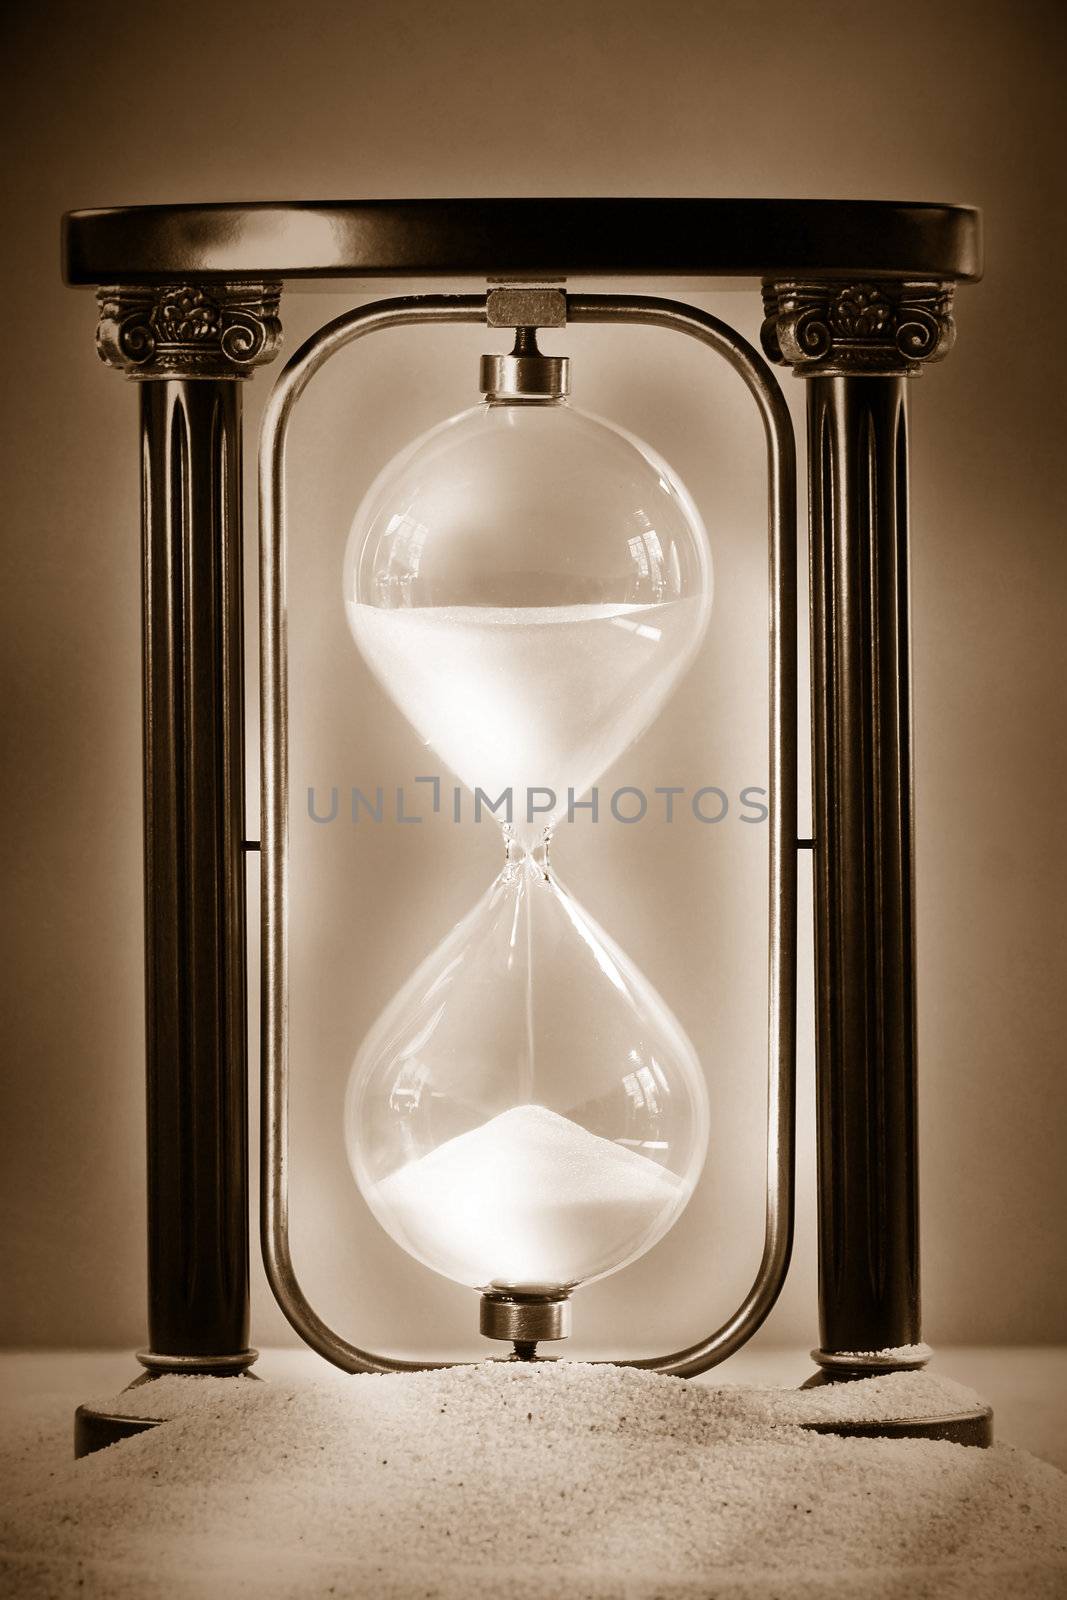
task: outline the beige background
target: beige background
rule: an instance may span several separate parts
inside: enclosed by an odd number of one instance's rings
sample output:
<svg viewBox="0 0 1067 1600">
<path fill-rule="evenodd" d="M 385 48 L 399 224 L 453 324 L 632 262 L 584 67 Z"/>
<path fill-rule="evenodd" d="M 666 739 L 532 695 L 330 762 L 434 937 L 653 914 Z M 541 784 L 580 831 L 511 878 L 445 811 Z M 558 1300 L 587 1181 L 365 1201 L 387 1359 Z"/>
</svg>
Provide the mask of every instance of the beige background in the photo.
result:
<svg viewBox="0 0 1067 1600">
<path fill-rule="evenodd" d="M 1062 255 L 1051 153 L 1063 41 L 1058 4 L 685 3 L 629 4 L 190 4 L 114 18 L 86 6 L 41 5 L 9 25 L 5 320 L 4 809 L 3 1340 L 10 1344 L 137 1344 L 144 1334 L 138 519 L 134 392 L 93 355 L 93 302 L 58 282 L 58 218 L 67 207 L 173 200 L 464 194 L 738 194 L 958 200 L 986 208 L 989 274 L 960 295 L 958 350 L 913 386 L 914 607 L 925 1334 L 935 1342 L 1051 1342 L 1067 1335 L 1063 1264 L 1062 837 L 1062 423 L 1054 313 Z M 472 1297 L 405 1259 L 361 1208 L 339 1148 L 339 1105 L 348 1064 L 365 1028 L 412 967 L 483 889 L 500 854 L 485 828 L 311 828 L 299 811 L 305 785 L 400 783 L 427 769 L 427 757 L 373 686 L 348 639 L 338 593 L 341 552 L 350 512 L 373 472 L 414 432 L 469 403 L 483 334 L 447 330 L 389 337 L 338 362 L 309 397 L 294 461 L 294 998 L 296 1254 L 314 1299 L 352 1335 L 400 1350 L 471 1345 Z M 747 1286 L 760 1250 L 766 834 L 726 823 L 575 828 L 556 851 L 562 876 L 648 972 L 689 1030 L 708 1068 L 715 1120 L 707 1180 L 675 1233 L 641 1263 L 581 1296 L 579 1347 L 635 1350 L 693 1337 L 730 1310 Z M 660 721 L 604 782 L 752 785 L 765 780 L 761 441 L 736 385 L 702 356 L 645 332 L 569 332 L 579 402 L 643 434 L 676 465 L 703 507 L 717 558 L 717 609 L 704 655 Z M 796 1264 L 765 1341 L 815 1341 L 815 1295 L 810 937 L 802 937 L 800 1204 Z M 284 305 L 288 349 L 347 301 L 300 293 Z M 254 1339 L 267 1344 L 289 1336 L 255 1264 Z M 759 298 L 750 292 L 702 299 L 754 338 Z M 262 372 L 245 392 L 251 433 L 270 379 Z M 785 380 L 798 425 L 804 393 Z"/>
</svg>

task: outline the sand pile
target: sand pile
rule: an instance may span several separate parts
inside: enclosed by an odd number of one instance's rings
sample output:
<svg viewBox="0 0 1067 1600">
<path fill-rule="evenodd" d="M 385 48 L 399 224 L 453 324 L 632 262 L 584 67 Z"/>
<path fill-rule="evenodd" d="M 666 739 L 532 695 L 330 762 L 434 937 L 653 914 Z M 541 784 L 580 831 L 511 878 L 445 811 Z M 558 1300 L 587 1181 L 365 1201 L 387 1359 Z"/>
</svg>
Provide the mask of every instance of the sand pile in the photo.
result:
<svg viewBox="0 0 1067 1600">
<path fill-rule="evenodd" d="M 910 1374 L 809 1393 L 706 1387 L 632 1371 L 568 1363 L 488 1364 L 431 1374 L 351 1379 L 328 1371 L 300 1388 L 242 1380 L 164 1379 L 123 1398 L 175 1414 L 164 1426 L 75 1464 L 58 1457 L 7 1508 L 0 1525 L 0 1588 L 22 1600 L 73 1594 L 110 1600 L 292 1600 L 328 1596 L 396 1600 L 459 1600 L 496 1591 L 518 1600 L 726 1600 L 917 1600 L 1051 1600 L 1067 1592 L 1067 1480 L 1052 1467 L 1005 1447 L 987 1451 L 924 1441 L 845 1440 L 803 1432 L 795 1422 L 837 1400 L 876 1416 L 929 1408 L 933 1392 L 959 1406 L 970 1396 L 947 1381 Z"/>
<path fill-rule="evenodd" d="M 682 1179 L 645 1155 L 595 1134 L 544 1106 L 516 1106 L 388 1175 L 368 1198 L 391 1216 L 418 1256 L 462 1282 L 475 1286 L 568 1285 L 582 1281 L 625 1259 L 683 1205 L 691 1189 Z"/>
</svg>

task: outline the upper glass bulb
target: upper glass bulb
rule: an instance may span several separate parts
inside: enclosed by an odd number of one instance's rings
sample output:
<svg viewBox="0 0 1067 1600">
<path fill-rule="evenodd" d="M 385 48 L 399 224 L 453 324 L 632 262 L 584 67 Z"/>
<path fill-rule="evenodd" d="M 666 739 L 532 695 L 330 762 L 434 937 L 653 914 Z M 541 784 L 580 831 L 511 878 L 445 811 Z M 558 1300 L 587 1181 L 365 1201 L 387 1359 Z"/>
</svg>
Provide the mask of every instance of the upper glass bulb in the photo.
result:
<svg viewBox="0 0 1067 1600">
<path fill-rule="evenodd" d="M 351 630 L 368 664 L 423 739 L 472 791 L 478 786 L 492 799 L 511 788 L 515 836 L 531 844 L 566 813 L 569 790 L 578 800 L 651 721 L 703 638 L 712 600 L 710 552 L 703 524 L 686 488 L 649 446 L 599 418 L 577 411 L 562 398 L 552 402 L 488 403 L 471 409 L 430 430 L 390 463 L 369 490 L 353 521 L 344 564 L 344 594 Z M 527 821 L 527 793 L 550 790 L 555 802 L 540 794 L 533 823 Z"/>
</svg>

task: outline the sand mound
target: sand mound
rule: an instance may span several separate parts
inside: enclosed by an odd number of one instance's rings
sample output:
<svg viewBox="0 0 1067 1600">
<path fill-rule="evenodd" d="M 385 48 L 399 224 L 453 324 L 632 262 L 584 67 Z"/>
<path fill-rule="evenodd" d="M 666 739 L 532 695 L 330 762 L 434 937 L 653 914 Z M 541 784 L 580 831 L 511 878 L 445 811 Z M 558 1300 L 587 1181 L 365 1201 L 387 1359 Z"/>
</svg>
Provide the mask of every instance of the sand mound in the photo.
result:
<svg viewBox="0 0 1067 1600">
<path fill-rule="evenodd" d="M 0 1525 L 0 1585 L 21 1600 L 76 1594 L 110 1600 L 293 1600 L 330 1595 L 390 1600 L 455 1600 L 498 1590 L 517 1600 L 710 1600 L 844 1600 L 953 1600 L 1051 1600 L 1067 1592 L 1067 1479 L 1050 1466 L 1003 1446 L 989 1451 L 923 1441 L 847 1440 L 805 1433 L 797 1421 L 825 1417 L 831 1399 L 877 1417 L 930 1408 L 932 1393 L 958 1404 L 971 1397 L 945 1380 L 912 1373 L 809 1393 L 701 1386 L 634 1371 L 570 1363 L 488 1364 L 438 1373 L 352 1379 L 329 1371 L 298 1387 L 242 1380 L 163 1379 L 123 1399 L 173 1414 L 164 1426 L 75 1464 L 28 1441 L 22 1493 L 10 1497 Z M 15 1462 L 7 1461 L 7 1483 L 19 1481 Z"/>
</svg>

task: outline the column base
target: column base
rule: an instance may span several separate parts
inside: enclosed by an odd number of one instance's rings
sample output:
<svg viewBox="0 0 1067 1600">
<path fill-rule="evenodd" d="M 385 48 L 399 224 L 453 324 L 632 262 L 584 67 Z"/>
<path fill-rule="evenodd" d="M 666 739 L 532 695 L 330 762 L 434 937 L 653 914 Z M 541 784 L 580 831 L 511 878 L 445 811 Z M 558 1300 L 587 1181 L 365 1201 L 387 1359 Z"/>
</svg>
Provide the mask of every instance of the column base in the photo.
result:
<svg viewBox="0 0 1067 1600">
<path fill-rule="evenodd" d="M 77 1406 L 74 1418 L 74 1458 L 79 1459 L 122 1440 L 149 1431 L 168 1419 L 126 1415 L 118 1410 L 101 1411 L 93 1406 Z M 248 1369 L 258 1356 L 258 1351 L 250 1349 L 233 1356 L 204 1357 L 162 1356 L 147 1351 L 137 1352 L 137 1358 L 146 1369 L 126 1387 L 125 1392 L 144 1386 L 167 1374 L 247 1377 L 259 1381 Z"/>
<path fill-rule="evenodd" d="M 166 1373 L 207 1375 L 220 1377 L 238 1375 L 250 1368 L 258 1358 L 259 1352 L 254 1347 L 232 1354 L 204 1356 L 194 1355 L 167 1355 L 145 1350 L 136 1352 L 136 1358 L 147 1371 L 148 1378 L 161 1376 Z"/>
<path fill-rule="evenodd" d="M 933 1354 L 931 1348 L 923 1343 L 886 1350 L 857 1352 L 835 1352 L 816 1349 L 809 1353 L 821 1370 L 805 1383 L 803 1387 L 817 1387 L 825 1383 L 875 1376 L 883 1373 L 916 1371 L 926 1367 Z"/>
</svg>

